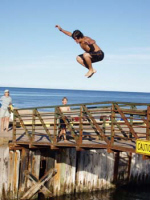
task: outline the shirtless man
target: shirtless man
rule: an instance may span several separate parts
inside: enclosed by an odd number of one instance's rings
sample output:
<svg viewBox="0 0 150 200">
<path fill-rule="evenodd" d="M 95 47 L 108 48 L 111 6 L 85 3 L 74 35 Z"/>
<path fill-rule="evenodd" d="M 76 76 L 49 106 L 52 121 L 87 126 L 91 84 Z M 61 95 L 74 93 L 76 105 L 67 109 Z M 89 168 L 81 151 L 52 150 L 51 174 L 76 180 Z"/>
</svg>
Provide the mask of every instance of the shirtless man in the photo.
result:
<svg viewBox="0 0 150 200">
<path fill-rule="evenodd" d="M 63 29 L 58 25 L 56 25 L 56 29 L 57 28 L 62 32 L 67 35 L 71 37 L 75 40 L 77 44 L 79 44 L 81 48 L 86 52 L 82 54 L 77 56 L 77 62 L 78 62 L 89 70 L 85 75 L 86 76 L 89 78 L 95 73 L 96 73 L 96 70 L 92 67 L 92 63 L 97 62 L 103 60 L 104 56 L 104 54 L 102 50 L 100 48 L 96 43 L 95 40 L 92 39 L 88 37 L 83 35 L 83 33 L 78 30 L 76 30 L 72 33 Z"/>
</svg>

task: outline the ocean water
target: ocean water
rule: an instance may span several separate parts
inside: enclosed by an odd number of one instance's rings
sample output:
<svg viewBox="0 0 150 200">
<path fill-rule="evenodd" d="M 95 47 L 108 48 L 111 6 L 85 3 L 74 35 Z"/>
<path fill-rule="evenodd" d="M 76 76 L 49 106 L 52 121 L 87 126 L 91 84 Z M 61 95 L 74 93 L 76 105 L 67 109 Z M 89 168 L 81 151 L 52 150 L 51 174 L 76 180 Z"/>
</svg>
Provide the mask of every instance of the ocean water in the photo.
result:
<svg viewBox="0 0 150 200">
<path fill-rule="evenodd" d="M 125 92 L 105 91 L 94 91 L 76 90 L 56 89 L 47 89 L 27 88 L 16 88 L 4 87 L 0 87 L 0 95 L 1 97 L 4 93 L 5 88 L 10 90 L 10 95 L 12 98 L 14 106 L 18 108 L 38 107 L 47 106 L 61 105 L 61 100 L 65 95 L 68 99 L 68 104 L 87 103 L 97 102 L 110 101 L 127 102 L 146 103 L 150 103 L 150 93 L 129 92 Z"/>
</svg>

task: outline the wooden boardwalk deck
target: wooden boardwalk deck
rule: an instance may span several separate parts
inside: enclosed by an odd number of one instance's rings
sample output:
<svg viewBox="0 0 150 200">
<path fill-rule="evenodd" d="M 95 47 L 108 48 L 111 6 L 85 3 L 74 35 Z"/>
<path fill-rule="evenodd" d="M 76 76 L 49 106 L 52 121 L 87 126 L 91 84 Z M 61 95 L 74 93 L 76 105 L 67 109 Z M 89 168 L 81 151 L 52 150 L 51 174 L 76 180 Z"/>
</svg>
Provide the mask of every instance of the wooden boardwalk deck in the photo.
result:
<svg viewBox="0 0 150 200">
<path fill-rule="evenodd" d="M 82 143 L 83 144 L 78 144 L 78 142 L 74 139 L 69 131 L 66 132 L 67 141 L 60 140 L 55 143 L 51 140 L 50 140 L 48 136 L 43 129 L 35 131 L 33 140 L 32 141 L 32 146 L 31 144 L 29 135 L 33 133 L 31 132 L 30 131 L 28 136 L 22 128 L 20 128 L 20 130 L 18 128 L 18 132 L 16 136 L 16 140 L 14 144 L 13 139 L 13 132 L 12 128 L 8 133 L 3 133 L 0 137 L 2 137 L 9 138 L 10 142 L 10 146 L 22 146 L 20 145 L 26 146 L 30 146 L 30 148 L 41 148 L 47 147 L 54 148 L 68 147 L 84 149 L 90 149 L 95 148 L 102 149 L 106 149 L 108 148 L 108 144 L 103 140 L 98 139 L 97 136 L 93 130 L 89 128 L 87 132 L 83 132 Z M 110 150 L 114 150 L 131 152 L 135 152 L 135 146 L 136 143 L 134 138 L 130 139 L 124 138 L 122 139 L 120 138 L 122 134 L 121 132 L 116 135 L 114 139 L 114 143 L 111 147 Z M 49 128 L 51 135 L 52 139 L 54 139 L 54 130 Z M 110 131 L 105 133 L 108 139 L 109 141 L 110 139 L 111 133 Z M 28 126 L 28 130 L 30 130 L 33 128 L 30 126 Z M 143 134 L 141 134 L 141 139 L 147 139 L 143 137 Z M 123 130 L 125 131 L 127 130 L 126 126 Z M 143 133 L 143 128 L 139 130 Z M 77 135 L 79 135 L 78 132 Z"/>
<path fill-rule="evenodd" d="M 53 148 L 55 144 L 55 148 L 68 147 L 84 149 L 93 149 L 91 148 L 97 149 L 95 148 L 102 149 L 106 149 L 108 148 L 108 144 L 104 141 L 98 139 L 97 140 L 95 135 L 89 134 L 88 136 L 84 136 L 82 142 L 82 144 L 78 145 L 76 141 L 71 136 L 70 132 L 67 132 L 67 141 L 65 142 L 62 140 L 54 144 L 52 142 L 49 138 L 44 132 L 45 131 L 36 132 L 35 135 L 33 142 L 32 140 L 32 145 L 31 147 L 30 145 L 30 141 L 27 135 L 23 132 L 17 135 L 17 138 L 15 143 L 16 144 L 12 143 L 13 139 L 13 135 L 12 130 L 8 130 L 10 131 L 7 133 L 0 134 L 0 138 L 6 139 L 9 140 L 9 144 L 12 149 L 12 147 L 24 146 L 30 146 L 30 149 L 31 148 L 41 148 L 48 147 Z M 135 152 L 135 141 L 131 140 L 127 140 L 119 139 L 118 141 L 117 137 L 114 141 L 114 143 L 112 147 L 111 145 L 111 150 L 125 151 L 130 152 Z"/>
</svg>

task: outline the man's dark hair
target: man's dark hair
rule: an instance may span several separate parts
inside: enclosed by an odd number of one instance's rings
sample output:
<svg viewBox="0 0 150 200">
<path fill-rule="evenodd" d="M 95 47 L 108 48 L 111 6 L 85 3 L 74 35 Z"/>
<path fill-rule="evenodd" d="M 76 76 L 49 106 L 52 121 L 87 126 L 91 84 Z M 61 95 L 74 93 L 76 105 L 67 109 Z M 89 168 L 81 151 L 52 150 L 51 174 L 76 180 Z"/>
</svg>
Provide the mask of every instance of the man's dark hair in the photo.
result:
<svg viewBox="0 0 150 200">
<path fill-rule="evenodd" d="M 78 38 L 83 38 L 84 36 L 82 32 L 78 30 L 75 30 L 72 34 L 72 38 L 75 39 L 75 38 L 80 39 Z"/>
</svg>

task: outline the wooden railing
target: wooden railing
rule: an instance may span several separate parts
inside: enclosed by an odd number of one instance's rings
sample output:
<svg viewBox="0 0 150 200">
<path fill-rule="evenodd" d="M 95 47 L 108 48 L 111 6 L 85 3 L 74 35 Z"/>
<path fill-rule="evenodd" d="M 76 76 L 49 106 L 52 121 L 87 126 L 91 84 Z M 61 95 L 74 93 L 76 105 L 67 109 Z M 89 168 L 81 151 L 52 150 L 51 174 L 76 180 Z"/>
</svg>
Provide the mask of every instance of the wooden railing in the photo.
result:
<svg viewBox="0 0 150 200">
<path fill-rule="evenodd" d="M 135 146 L 135 141 L 140 138 L 141 139 L 150 140 L 150 104 L 135 103 L 117 102 L 95 102 L 97 103 L 74 104 L 66 105 L 71 107 L 71 112 L 62 112 L 60 107 L 65 107 L 61 105 L 45 107 L 28 108 L 18 109 L 14 109 L 13 114 L 14 114 L 13 123 L 13 144 L 20 144 L 34 146 L 45 145 L 49 145 L 54 147 L 65 146 L 80 148 L 107 148 L 109 151 L 114 150 L 128 150 L 134 152 Z M 66 126 L 67 136 L 67 142 L 59 141 L 58 143 L 58 133 L 60 129 L 60 119 L 64 119 L 63 120 Z"/>
</svg>

